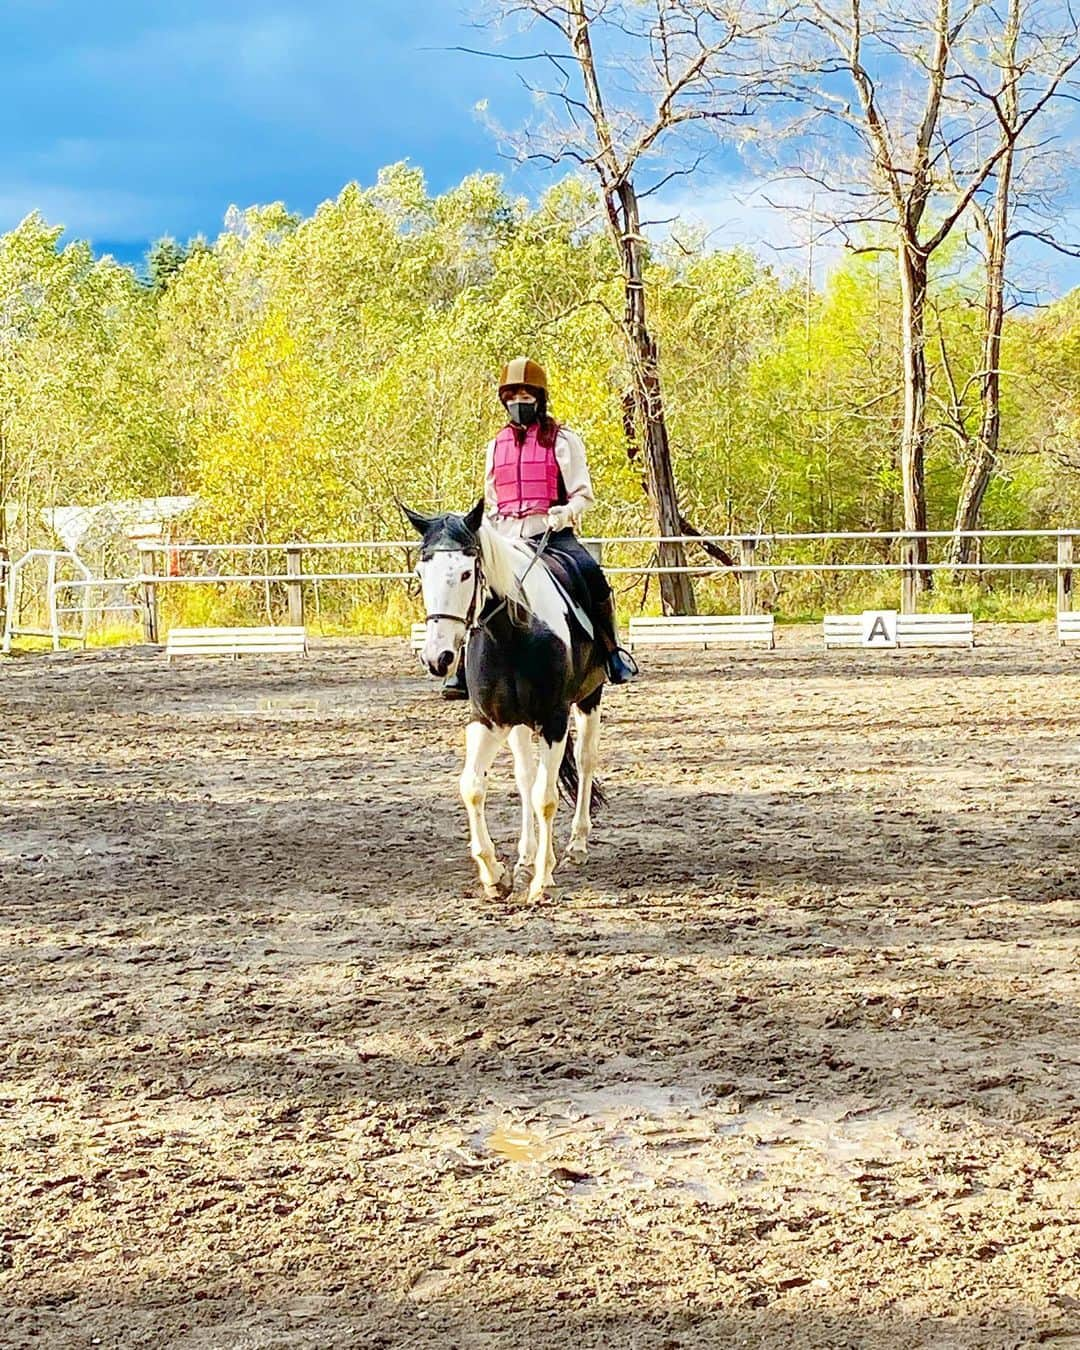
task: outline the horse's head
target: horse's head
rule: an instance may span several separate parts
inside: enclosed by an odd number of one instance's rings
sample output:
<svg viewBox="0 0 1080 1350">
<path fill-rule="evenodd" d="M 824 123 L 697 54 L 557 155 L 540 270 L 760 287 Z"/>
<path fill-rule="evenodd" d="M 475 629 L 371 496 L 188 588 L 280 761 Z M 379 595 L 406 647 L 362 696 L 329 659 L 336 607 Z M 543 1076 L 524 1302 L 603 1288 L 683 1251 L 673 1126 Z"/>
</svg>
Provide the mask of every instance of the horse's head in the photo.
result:
<svg viewBox="0 0 1080 1350">
<path fill-rule="evenodd" d="M 481 584 L 479 531 L 485 505 L 481 499 L 466 515 L 446 513 L 427 518 L 402 505 L 402 509 L 422 539 L 417 571 L 421 581 L 426 615 L 427 633 L 421 659 L 433 675 L 445 676 L 454 668 L 479 605 Z"/>
</svg>

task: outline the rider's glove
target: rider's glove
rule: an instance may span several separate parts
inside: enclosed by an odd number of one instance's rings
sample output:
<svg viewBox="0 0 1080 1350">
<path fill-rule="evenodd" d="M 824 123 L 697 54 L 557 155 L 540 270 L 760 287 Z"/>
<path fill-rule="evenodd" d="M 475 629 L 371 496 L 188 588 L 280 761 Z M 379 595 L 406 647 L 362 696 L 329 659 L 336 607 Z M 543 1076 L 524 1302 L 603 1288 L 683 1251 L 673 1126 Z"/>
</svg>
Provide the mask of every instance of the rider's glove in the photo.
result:
<svg viewBox="0 0 1080 1350">
<path fill-rule="evenodd" d="M 553 531 L 558 531 L 573 526 L 575 522 L 575 515 L 569 505 L 555 505 L 549 511 L 547 517 L 548 527 Z"/>
</svg>

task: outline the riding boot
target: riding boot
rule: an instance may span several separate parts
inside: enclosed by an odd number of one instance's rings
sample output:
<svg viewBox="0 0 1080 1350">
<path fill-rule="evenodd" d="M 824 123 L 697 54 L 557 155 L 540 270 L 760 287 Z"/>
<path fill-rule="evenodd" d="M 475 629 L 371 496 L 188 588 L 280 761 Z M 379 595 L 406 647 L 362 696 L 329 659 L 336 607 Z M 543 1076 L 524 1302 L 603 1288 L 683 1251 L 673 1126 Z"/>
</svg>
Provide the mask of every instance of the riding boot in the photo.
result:
<svg viewBox="0 0 1080 1350">
<path fill-rule="evenodd" d="M 462 653 L 455 671 L 446 677 L 442 686 L 441 693 L 442 698 L 448 700 L 463 700 L 469 698 L 466 679 L 464 652 Z"/>
<path fill-rule="evenodd" d="M 597 603 L 595 616 L 597 638 L 605 652 L 605 665 L 609 682 L 613 684 L 623 684 L 629 682 L 639 673 L 637 665 L 630 653 L 618 645 L 613 598 L 610 593 L 605 599 Z"/>
</svg>

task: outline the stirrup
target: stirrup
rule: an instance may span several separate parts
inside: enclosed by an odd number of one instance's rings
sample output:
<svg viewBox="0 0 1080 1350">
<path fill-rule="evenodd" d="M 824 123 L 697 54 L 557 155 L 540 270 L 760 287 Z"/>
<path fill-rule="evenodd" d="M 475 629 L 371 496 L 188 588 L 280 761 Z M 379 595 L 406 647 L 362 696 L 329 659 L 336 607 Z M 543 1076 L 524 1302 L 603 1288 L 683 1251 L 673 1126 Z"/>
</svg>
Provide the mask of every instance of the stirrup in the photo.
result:
<svg viewBox="0 0 1080 1350">
<path fill-rule="evenodd" d="M 606 658 L 605 665 L 610 683 L 615 684 L 627 683 L 634 679 L 639 673 L 639 669 L 632 655 L 624 648 L 617 646 Z"/>
</svg>

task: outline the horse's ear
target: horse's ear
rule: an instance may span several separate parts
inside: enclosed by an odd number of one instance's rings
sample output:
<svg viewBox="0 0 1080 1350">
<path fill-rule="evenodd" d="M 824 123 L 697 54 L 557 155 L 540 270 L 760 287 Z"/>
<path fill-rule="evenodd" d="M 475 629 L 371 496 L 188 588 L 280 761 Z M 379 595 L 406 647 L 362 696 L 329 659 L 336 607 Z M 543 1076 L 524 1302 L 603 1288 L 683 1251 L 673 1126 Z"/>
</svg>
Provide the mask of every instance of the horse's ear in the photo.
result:
<svg viewBox="0 0 1080 1350">
<path fill-rule="evenodd" d="M 485 503 L 483 498 L 480 498 L 475 505 L 464 517 L 464 523 L 471 533 L 475 534 L 478 532 L 483 519 Z"/>
<path fill-rule="evenodd" d="M 422 536 L 426 533 L 431 523 L 430 519 L 414 512 L 403 503 L 399 501 L 397 504 L 416 530 Z"/>
</svg>

